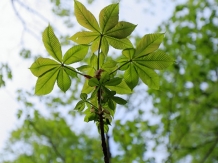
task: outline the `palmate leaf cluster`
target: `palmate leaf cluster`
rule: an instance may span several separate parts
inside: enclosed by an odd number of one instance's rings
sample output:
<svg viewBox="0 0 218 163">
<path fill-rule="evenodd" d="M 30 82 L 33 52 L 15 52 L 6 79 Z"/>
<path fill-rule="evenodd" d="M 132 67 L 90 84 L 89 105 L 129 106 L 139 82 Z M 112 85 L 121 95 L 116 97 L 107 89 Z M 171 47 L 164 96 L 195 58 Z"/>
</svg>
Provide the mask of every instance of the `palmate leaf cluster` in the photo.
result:
<svg viewBox="0 0 218 163">
<path fill-rule="evenodd" d="M 56 81 L 59 88 L 65 92 L 71 87 L 71 78 L 75 78 L 79 75 L 86 78 L 80 97 L 82 99 L 76 104 L 75 110 L 84 111 L 86 122 L 94 120 L 98 125 L 99 119 L 98 115 L 103 114 L 106 132 L 108 128 L 107 124 L 110 124 L 115 112 L 116 104 L 124 105 L 127 101 L 116 95 L 119 94 L 130 94 L 136 85 L 138 84 L 139 78 L 147 85 L 151 88 L 155 89 L 159 89 L 159 78 L 154 69 L 161 70 L 173 64 L 174 60 L 164 52 L 158 49 L 164 37 L 164 33 L 157 33 L 144 35 L 135 48 L 128 37 L 133 31 L 137 25 L 123 21 L 119 21 L 119 4 L 112 4 L 102 9 L 99 15 L 99 23 L 94 16 L 83 4 L 78 1 L 74 1 L 74 10 L 77 21 L 82 26 L 88 30 L 75 33 L 70 39 L 78 44 L 72 47 L 63 55 L 60 43 L 55 35 L 51 26 L 48 26 L 43 33 L 43 42 L 46 49 L 53 58 L 54 60 L 47 58 L 38 58 L 30 67 L 31 72 L 38 78 L 35 89 L 35 94 L 40 95 L 44 95 L 50 93 L 52 90 Z M 114 60 L 108 55 L 110 46 L 116 49 L 122 50 L 122 55 L 116 60 Z M 90 62 L 79 67 L 75 68 L 71 64 L 78 62 L 83 61 L 86 56 Z M 117 71 L 124 71 L 123 77 L 117 76 Z"/>
</svg>

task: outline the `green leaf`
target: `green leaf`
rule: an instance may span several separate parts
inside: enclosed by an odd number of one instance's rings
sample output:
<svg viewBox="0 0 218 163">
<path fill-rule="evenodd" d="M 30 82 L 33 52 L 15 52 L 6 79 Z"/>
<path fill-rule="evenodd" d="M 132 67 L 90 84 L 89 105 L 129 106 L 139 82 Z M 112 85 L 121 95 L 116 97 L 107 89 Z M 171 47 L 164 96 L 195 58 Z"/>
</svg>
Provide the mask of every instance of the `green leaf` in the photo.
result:
<svg viewBox="0 0 218 163">
<path fill-rule="evenodd" d="M 128 68 L 127 69 L 124 74 L 124 79 L 128 86 L 132 89 L 138 84 L 139 77 L 135 68 L 133 64 L 131 63 L 130 63 Z"/>
<path fill-rule="evenodd" d="M 155 71 L 139 64 L 135 62 L 134 64 L 139 76 L 143 82 L 151 88 L 154 89 L 158 90 L 159 88 L 159 77 Z"/>
<path fill-rule="evenodd" d="M 116 107 L 113 101 L 114 100 L 109 99 L 108 102 L 108 106 L 111 110 L 115 110 L 115 106 Z"/>
<path fill-rule="evenodd" d="M 80 97 L 83 101 L 86 101 L 87 99 L 87 94 L 86 93 L 82 93 L 81 92 Z"/>
<path fill-rule="evenodd" d="M 169 56 L 165 54 L 166 53 L 160 50 L 158 50 L 145 56 L 134 60 L 135 61 L 140 64 L 144 66 L 152 69 L 156 69 L 161 70 L 166 68 L 174 63 L 174 59 Z"/>
<path fill-rule="evenodd" d="M 60 62 L 62 62 L 62 53 L 61 46 L 59 41 L 55 35 L 51 26 L 49 25 L 44 31 L 42 35 L 43 42 L 46 49 L 51 56 L 55 59 Z"/>
<path fill-rule="evenodd" d="M 85 83 L 84 84 L 81 92 L 84 93 L 88 94 L 92 92 L 95 88 L 94 87 L 90 87 L 88 83 L 89 81 L 90 80 L 85 80 Z"/>
<path fill-rule="evenodd" d="M 74 10 L 76 18 L 79 24 L 86 28 L 92 30 L 90 31 L 95 31 L 100 32 L 100 29 L 96 19 L 92 13 L 88 10 L 86 8 L 83 4 L 78 1 L 75 0 L 74 3 Z"/>
<path fill-rule="evenodd" d="M 111 86 L 115 86 L 121 83 L 122 82 L 122 78 L 116 77 L 117 78 L 113 78 L 108 81 L 105 82 L 104 85 Z"/>
<path fill-rule="evenodd" d="M 88 109 L 83 112 L 87 115 L 84 117 L 84 121 L 87 122 L 93 121 L 97 120 L 98 117 L 97 116 L 95 113 L 90 112 L 90 109 Z"/>
<path fill-rule="evenodd" d="M 127 48 L 129 49 L 124 49 L 122 52 L 122 53 L 126 58 L 131 59 L 132 59 L 135 53 L 135 49 L 133 48 Z"/>
<path fill-rule="evenodd" d="M 85 31 L 81 31 L 83 32 L 78 32 L 72 36 L 70 37 L 70 41 L 71 40 L 79 44 L 88 44 L 94 41 L 99 35 L 99 33 L 97 32 Z"/>
<path fill-rule="evenodd" d="M 86 55 L 88 51 L 89 46 L 87 45 L 77 45 L 73 47 L 68 50 L 65 54 L 63 58 L 63 63 L 66 64 L 70 64 L 81 61 L 82 60 L 83 60 Z"/>
<path fill-rule="evenodd" d="M 119 21 L 117 25 L 105 33 L 105 35 L 109 35 L 108 36 L 120 39 L 125 38 L 130 35 L 133 31 L 135 29 L 136 25 L 133 24 L 128 22 L 123 21 Z"/>
<path fill-rule="evenodd" d="M 64 68 L 61 68 L 59 71 L 57 79 L 57 84 L 60 89 L 64 92 L 65 92 L 70 88 L 71 84 L 71 80 L 69 76 L 65 71 Z"/>
<path fill-rule="evenodd" d="M 113 60 L 112 59 L 107 57 L 106 61 L 105 62 L 102 66 L 102 69 L 108 72 L 110 72 L 116 69 L 117 67 L 117 62 Z"/>
<path fill-rule="evenodd" d="M 51 92 L 54 86 L 55 82 L 56 81 L 59 70 L 59 67 L 56 68 L 51 70 L 47 72 L 38 78 L 37 83 L 36 81 L 35 94 L 38 95 L 43 95 L 47 94 Z"/>
<path fill-rule="evenodd" d="M 97 59 L 98 59 L 96 55 L 93 53 L 90 59 L 90 65 L 95 68 L 96 68 L 97 64 Z"/>
<path fill-rule="evenodd" d="M 113 37 L 107 36 L 105 36 L 109 44 L 116 49 L 124 49 L 133 47 L 133 46 L 129 39 L 127 38 L 122 39 L 118 39 Z"/>
<path fill-rule="evenodd" d="M 68 66 L 64 66 L 64 69 L 67 74 L 73 78 L 77 77 L 77 75 L 76 70 L 72 67 Z"/>
<path fill-rule="evenodd" d="M 112 28 L 118 23 L 119 17 L 119 5 L 118 3 L 116 4 L 112 4 L 108 6 L 107 6 L 100 11 L 99 18 L 99 22 L 101 29 L 101 30 L 103 34 L 107 31 Z"/>
<path fill-rule="evenodd" d="M 117 104 L 124 105 L 128 102 L 120 97 L 115 96 L 111 98 L 113 99 L 112 100 L 116 102 Z"/>
<path fill-rule="evenodd" d="M 106 87 L 114 91 L 115 91 L 119 94 L 129 94 L 133 92 L 131 90 L 125 82 L 123 79 L 122 81 L 119 85 L 113 86 L 108 86 Z"/>
<path fill-rule="evenodd" d="M 104 36 L 102 39 L 101 45 L 101 49 L 104 56 L 107 56 L 109 49 L 109 45 L 107 40 Z"/>
<path fill-rule="evenodd" d="M 48 71 L 57 67 L 61 65 L 57 62 L 48 58 L 40 58 L 42 57 L 38 58 L 31 66 L 30 69 L 33 75 L 35 75 L 37 77 L 41 76 L 43 74 Z"/>
<path fill-rule="evenodd" d="M 152 34 L 148 34 L 143 37 L 139 42 L 136 48 L 135 57 L 136 58 L 143 56 L 152 52 L 158 49 L 160 45 L 163 40 L 164 36 L 164 33 L 156 33 Z"/>
<path fill-rule="evenodd" d="M 91 52 L 93 53 L 97 51 L 99 47 L 100 41 L 100 37 L 97 37 L 93 42 L 91 46 Z"/>
<path fill-rule="evenodd" d="M 98 86 L 99 84 L 99 82 L 97 78 L 91 78 L 90 80 L 89 78 L 88 85 L 91 87 Z"/>
<path fill-rule="evenodd" d="M 81 100 L 82 101 L 79 101 L 76 105 L 74 109 L 79 111 L 83 111 L 85 107 L 85 102 Z"/>
</svg>

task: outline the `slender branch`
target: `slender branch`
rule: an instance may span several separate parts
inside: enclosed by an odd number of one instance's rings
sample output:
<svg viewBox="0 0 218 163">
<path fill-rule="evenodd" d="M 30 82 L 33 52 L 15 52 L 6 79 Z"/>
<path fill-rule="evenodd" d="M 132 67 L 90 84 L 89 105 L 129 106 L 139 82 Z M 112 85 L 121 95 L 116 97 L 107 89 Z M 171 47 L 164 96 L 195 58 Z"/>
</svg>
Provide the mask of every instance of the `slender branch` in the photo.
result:
<svg viewBox="0 0 218 163">
<path fill-rule="evenodd" d="M 111 157 L 110 146 L 109 141 L 110 137 L 109 137 L 108 133 L 106 133 L 107 145 L 107 153 L 108 151 L 109 162 L 111 162 Z"/>
<path fill-rule="evenodd" d="M 110 75 L 117 71 L 118 70 L 122 67 L 132 61 L 128 61 L 130 62 L 126 62 L 113 71 L 110 73 Z"/>
<path fill-rule="evenodd" d="M 100 125 L 100 131 L 101 137 L 102 147 L 104 155 L 104 161 L 105 163 L 109 163 L 109 159 L 108 154 L 107 146 L 104 133 L 104 126 L 103 117 L 103 113 L 102 113 L 98 115 L 100 116 L 99 117 L 100 123 L 99 121 Z"/>
<path fill-rule="evenodd" d="M 68 68 L 70 67 L 64 66 L 65 68 L 69 69 L 69 70 L 74 72 L 78 74 L 87 78 L 93 78 L 91 76 L 83 74 L 78 71 Z"/>
<path fill-rule="evenodd" d="M 53 142 L 47 135 L 43 133 L 39 130 L 38 129 L 30 119 L 29 121 L 30 125 L 32 126 L 37 133 L 46 137 L 47 139 L 48 137 L 48 140 L 55 152 L 57 156 L 59 156 L 63 162 L 64 163 L 65 161 L 64 155 L 63 157 L 62 155 L 58 150 L 56 146 Z"/>
<path fill-rule="evenodd" d="M 209 150 L 204 157 L 200 163 L 204 163 L 213 151 L 216 146 L 218 142 L 218 137 L 212 146 L 211 146 Z"/>
<path fill-rule="evenodd" d="M 103 35 L 101 35 L 100 38 L 99 47 L 98 48 L 98 52 L 97 65 L 97 70 L 99 70 L 100 66 L 100 54 L 101 46 Z"/>
<path fill-rule="evenodd" d="M 11 0 L 12 7 L 16 15 L 21 22 L 23 26 L 25 32 L 26 30 L 28 32 L 38 40 L 39 40 L 39 37 L 33 32 L 29 29 L 27 28 L 27 24 L 26 23 L 22 17 L 17 10 L 16 6 L 15 8 L 14 0 Z"/>
<path fill-rule="evenodd" d="M 102 91 L 100 87 L 97 93 L 98 105 L 99 124 L 100 131 L 102 146 L 102 148 L 104 156 L 104 161 L 105 163 L 109 163 L 109 159 L 108 154 L 107 146 L 105 137 L 104 126 L 103 116 L 104 112 L 102 110 L 102 105 L 101 103 Z M 96 74 L 96 77 L 99 81 L 101 77 L 100 64 L 100 58 L 101 44 L 103 35 L 101 35 L 98 49 L 97 67 L 97 73 L 99 74 Z"/>
</svg>

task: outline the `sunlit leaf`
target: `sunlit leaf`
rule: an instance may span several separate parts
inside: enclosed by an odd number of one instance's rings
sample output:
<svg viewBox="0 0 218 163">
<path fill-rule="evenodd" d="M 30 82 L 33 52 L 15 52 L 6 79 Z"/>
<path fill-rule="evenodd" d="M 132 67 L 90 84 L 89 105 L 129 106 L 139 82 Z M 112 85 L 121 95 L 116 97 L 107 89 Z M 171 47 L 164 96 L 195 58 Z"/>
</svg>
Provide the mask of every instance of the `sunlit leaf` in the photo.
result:
<svg viewBox="0 0 218 163">
<path fill-rule="evenodd" d="M 77 45 L 75 46 L 74 46 L 68 50 L 65 54 L 63 58 L 63 63 L 68 64 L 70 64 L 81 61 L 82 60 L 83 60 L 86 55 L 88 51 L 89 46 L 87 45 Z"/>
<path fill-rule="evenodd" d="M 85 102 L 81 100 L 82 101 L 79 101 L 76 105 L 74 109 L 79 111 L 83 111 L 85 107 Z"/>
<path fill-rule="evenodd" d="M 59 41 L 55 35 L 51 26 L 49 25 L 44 31 L 42 35 L 43 42 L 46 49 L 51 56 L 55 59 L 60 62 L 62 62 L 62 53 L 61 46 Z"/>
<path fill-rule="evenodd" d="M 60 63 L 57 62 L 48 58 L 40 58 L 42 57 L 38 58 L 31 66 L 30 69 L 34 76 L 35 75 L 37 77 L 38 77 L 46 72 L 59 66 L 60 66 Z"/>
<path fill-rule="evenodd" d="M 164 36 L 164 33 L 155 33 L 153 34 L 146 34 L 139 42 L 136 48 L 135 57 L 136 58 L 143 56 L 152 52 L 158 49 L 160 45 L 163 40 Z"/>
<path fill-rule="evenodd" d="M 89 82 L 88 83 L 90 87 L 98 86 L 99 84 L 99 82 L 97 78 L 93 78 L 89 79 Z"/>
<path fill-rule="evenodd" d="M 64 70 L 65 70 L 67 74 L 73 78 L 77 77 L 77 75 L 76 70 L 72 67 L 68 66 L 64 66 Z"/>
<path fill-rule="evenodd" d="M 79 24 L 88 29 L 93 30 L 91 31 L 96 31 L 100 32 L 100 29 L 96 19 L 92 13 L 88 10 L 86 8 L 83 4 L 78 1 L 75 0 L 74 3 L 74 10 L 76 18 Z"/>
<path fill-rule="evenodd" d="M 111 37 L 114 37 L 120 39 L 125 38 L 130 35 L 133 31 L 135 29 L 136 25 L 133 24 L 128 22 L 123 21 L 119 21 L 117 25 L 105 33 L 107 35 Z"/>
<path fill-rule="evenodd" d="M 118 39 L 113 37 L 105 36 L 109 44 L 116 49 L 124 49 L 133 47 L 133 46 L 129 39 L 126 38 L 122 39 Z"/>
<path fill-rule="evenodd" d="M 129 94 L 133 92 L 131 90 L 125 82 L 123 79 L 122 82 L 119 84 L 115 86 L 107 86 L 107 88 L 109 88 L 111 90 L 115 91 L 119 94 Z"/>
<path fill-rule="evenodd" d="M 105 62 L 102 66 L 102 69 L 108 72 L 110 72 L 116 69 L 117 68 L 116 64 L 117 66 L 117 62 L 111 59 L 112 58 L 107 58 Z"/>
<path fill-rule="evenodd" d="M 53 89 L 55 82 L 56 81 L 59 70 L 59 68 L 54 68 L 56 69 L 53 69 L 47 72 L 43 75 L 39 77 L 36 83 L 35 92 L 36 95 L 44 95 L 50 93 Z"/>
<path fill-rule="evenodd" d="M 109 45 L 107 40 L 104 36 L 102 39 L 101 45 L 101 49 L 104 56 L 107 56 L 109 49 Z"/>
<path fill-rule="evenodd" d="M 157 69 L 159 70 L 164 69 L 168 67 L 174 63 L 174 59 L 169 56 L 165 54 L 166 53 L 160 50 L 158 50 L 145 56 L 134 60 L 135 61 L 140 64 L 146 67 L 153 69 Z"/>
<path fill-rule="evenodd" d="M 108 81 L 105 82 L 104 85 L 111 86 L 115 86 L 121 83 L 122 82 L 122 78 L 115 77 L 117 78 L 113 78 Z"/>
<path fill-rule="evenodd" d="M 60 68 L 57 79 L 57 84 L 60 89 L 64 92 L 65 92 L 70 88 L 71 84 L 71 80 L 69 76 L 65 71 L 64 68 Z"/>
<path fill-rule="evenodd" d="M 99 35 L 99 33 L 97 32 L 85 31 L 81 31 L 83 32 L 78 32 L 72 36 L 70 37 L 70 41 L 71 40 L 79 44 L 88 44 L 94 41 Z"/>
<path fill-rule="evenodd" d="M 116 4 L 112 4 L 108 6 L 107 6 L 100 11 L 99 18 L 99 22 L 102 32 L 103 33 L 104 33 L 115 26 L 118 22 L 119 16 L 119 5 L 118 3 Z"/>
<path fill-rule="evenodd" d="M 86 101 L 87 99 L 87 94 L 86 93 L 82 93 L 81 92 L 80 97 L 83 101 Z"/>
<path fill-rule="evenodd" d="M 134 63 L 134 64 L 139 76 L 143 82 L 151 88 L 154 89 L 158 90 L 159 88 L 159 77 L 155 71 L 151 69 L 141 65 L 137 63 Z"/>
<path fill-rule="evenodd" d="M 127 85 L 132 89 L 138 84 L 139 77 L 135 68 L 133 64 L 131 63 L 130 63 L 128 68 L 126 70 L 124 74 L 124 79 Z"/>
<path fill-rule="evenodd" d="M 97 51 L 99 47 L 100 41 L 100 37 L 97 37 L 93 42 L 91 46 L 91 52 L 93 53 Z"/>
<path fill-rule="evenodd" d="M 126 58 L 131 59 L 132 59 L 135 53 L 135 49 L 133 48 L 127 48 L 129 49 L 124 49 L 122 52 L 122 53 Z"/>
</svg>

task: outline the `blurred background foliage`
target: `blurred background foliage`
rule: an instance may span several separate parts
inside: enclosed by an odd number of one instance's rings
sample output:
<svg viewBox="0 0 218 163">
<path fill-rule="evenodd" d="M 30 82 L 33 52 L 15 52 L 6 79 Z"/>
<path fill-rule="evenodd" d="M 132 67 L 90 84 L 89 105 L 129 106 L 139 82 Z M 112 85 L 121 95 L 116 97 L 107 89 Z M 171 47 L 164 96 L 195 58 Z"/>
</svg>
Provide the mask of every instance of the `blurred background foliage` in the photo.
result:
<svg viewBox="0 0 218 163">
<path fill-rule="evenodd" d="M 176 3 L 175 8 L 170 18 L 162 23 L 154 30 L 167 32 L 162 48 L 171 56 L 175 57 L 176 63 L 166 70 L 157 72 L 161 75 L 161 85 L 159 91 L 148 89 L 139 84 L 132 96 L 126 97 L 129 100 L 127 105 L 123 108 L 119 107 L 116 114 L 118 115 L 113 123 L 107 136 L 109 144 L 111 156 L 111 163 L 154 163 L 158 162 L 171 163 L 184 162 L 189 163 L 218 163 L 218 66 L 218 0 L 186 0 L 182 1 L 170 0 L 164 0 L 163 3 Z M 86 124 L 80 114 L 73 111 L 74 106 L 77 101 L 81 87 L 81 78 L 73 81 L 74 87 L 64 95 L 57 91 L 51 95 L 43 97 L 35 97 L 31 92 L 23 90 L 17 90 L 17 100 L 20 104 L 17 115 L 21 125 L 12 131 L 10 138 L 5 145 L 5 147 L 0 156 L 0 162 L 5 163 L 79 163 L 83 162 L 96 163 L 103 163 L 100 139 L 95 128 L 94 124 Z M 72 18 L 73 12 L 72 2 L 67 0 L 51 0 L 51 11 L 57 19 L 62 28 L 77 29 L 77 25 Z M 11 2 L 18 19 L 23 23 L 24 31 L 35 37 L 40 37 L 38 33 L 34 33 L 17 8 L 17 5 L 27 9 L 29 13 L 38 17 L 41 21 L 48 22 L 44 16 L 37 12 L 36 8 L 28 8 L 29 5 L 19 0 L 12 0 Z M 9 67 L 7 63 L 0 63 L 0 87 L 7 86 L 7 81 L 12 79 L 13 70 Z M 24 59 L 34 60 L 39 55 L 34 55 L 28 47 L 23 46 L 20 50 L 20 57 Z M 73 34 L 58 31 L 58 27 L 52 24 L 61 38 L 63 45 L 69 46 L 68 36 Z M 92 5 L 96 0 L 87 0 L 87 6 Z M 132 39 L 137 41 L 138 35 L 134 35 Z M 149 1 L 154 8 L 155 6 L 155 1 Z M 148 107 L 150 100 L 153 105 L 151 109 Z M 143 1 L 138 0 L 136 3 L 144 4 Z"/>
</svg>

